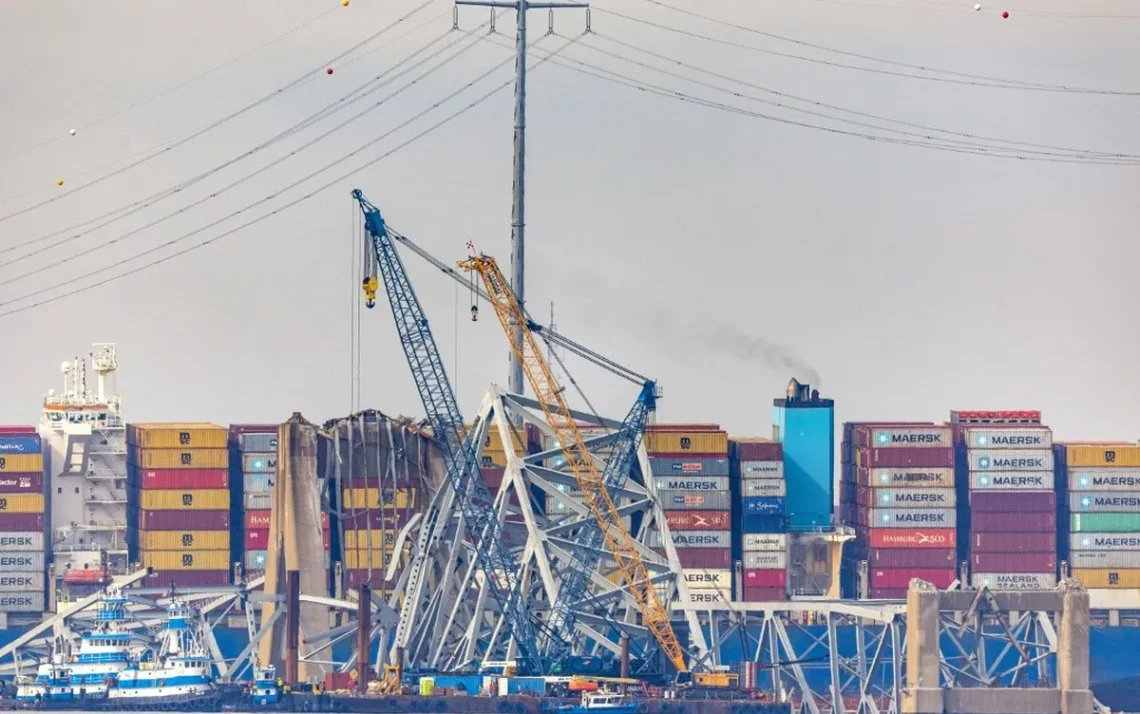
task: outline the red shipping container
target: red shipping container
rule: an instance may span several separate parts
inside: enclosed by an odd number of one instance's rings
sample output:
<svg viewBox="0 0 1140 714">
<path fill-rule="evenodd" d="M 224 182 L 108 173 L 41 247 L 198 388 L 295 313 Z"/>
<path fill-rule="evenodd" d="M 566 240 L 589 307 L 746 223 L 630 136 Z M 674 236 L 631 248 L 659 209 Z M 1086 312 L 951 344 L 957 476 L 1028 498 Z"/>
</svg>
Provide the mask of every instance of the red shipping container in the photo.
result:
<svg viewBox="0 0 1140 714">
<path fill-rule="evenodd" d="M 268 546 L 269 534 L 269 529 L 245 530 L 245 550 L 266 550 Z"/>
<path fill-rule="evenodd" d="M 1050 553 L 1056 550 L 1056 536 L 1052 533 L 985 533 L 971 532 L 969 540 L 971 553 Z"/>
<path fill-rule="evenodd" d="M 748 602 L 759 602 L 784 601 L 788 598 L 785 587 L 743 587 L 743 601 Z"/>
<path fill-rule="evenodd" d="M 873 528 L 866 530 L 868 542 L 872 548 L 930 548 L 934 549 L 949 548 L 955 548 L 957 543 L 956 538 L 957 533 L 955 529 L 907 529 L 885 528 Z"/>
<path fill-rule="evenodd" d="M 956 550 L 952 548 L 873 548 L 868 551 L 867 558 L 871 568 L 914 568 L 923 569 L 956 568 Z"/>
<path fill-rule="evenodd" d="M 980 512 L 972 514 L 970 527 L 972 532 L 995 533 L 1055 533 L 1056 525 L 1056 513 L 998 513 Z"/>
<path fill-rule="evenodd" d="M 153 510 L 139 510 L 137 524 L 140 531 L 194 530 L 227 530 L 230 526 L 230 510 L 171 511 Z"/>
<path fill-rule="evenodd" d="M 887 599 L 891 600 L 906 599 L 907 593 L 907 588 L 876 588 L 872 587 L 870 590 L 870 597 L 873 599 Z"/>
<path fill-rule="evenodd" d="M 941 590 L 947 587 L 957 578 L 957 572 L 955 568 L 928 569 L 904 568 L 892 569 L 875 568 L 871 570 L 871 588 L 908 588 L 911 580 L 916 578 L 930 583 Z"/>
<path fill-rule="evenodd" d="M 974 553 L 971 557 L 971 561 L 973 572 L 987 573 L 1056 573 L 1056 555 L 1052 553 L 1034 553 L 1017 552 L 1013 553 Z"/>
<path fill-rule="evenodd" d="M 0 493 L 43 493 L 44 477 L 41 472 L 27 473 L 16 473 L 2 472 L 0 476 Z"/>
<path fill-rule="evenodd" d="M 1049 491 L 971 491 L 969 497 L 969 507 L 972 513 L 1055 513 L 1057 504 L 1055 492 Z"/>
<path fill-rule="evenodd" d="M 676 551 L 682 568 L 705 569 L 716 569 L 725 570 L 731 568 L 731 549 L 703 548 L 678 548 Z"/>
<path fill-rule="evenodd" d="M 953 448 L 894 447 L 896 448 L 860 448 L 857 459 L 860 466 L 877 468 L 882 467 L 907 467 L 916 466 L 938 468 L 948 468 L 954 466 L 954 452 Z"/>
<path fill-rule="evenodd" d="M 28 513 L 24 514 L 16 513 L 5 513 L 0 518 L 0 532 L 35 531 L 44 531 L 44 514 L 40 513 Z"/>
<path fill-rule="evenodd" d="M 771 588 L 775 587 L 786 588 L 787 584 L 787 571 L 784 569 L 744 569 L 742 572 L 744 588 Z"/>
<path fill-rule="evenodd" d="M 270 522 L 271 510 L 252 510 L 245 513 L 245 529 L 249 530 L 266 529 L 270 528 Z M 322 528 L 327 532 L 329 528 L 329 513 L 322 513 Z"/>
<path fill-rule="evenodd" d="M 489 490 L 495 493 L 499 489 L 505 477 L 505 467 L 491 466 L 493 467 L 481 467 L 481 471 L 485 482 Z"/>
<path fill-rule="evenodd" d="M 227 469 L 161 469 L 159 470 L 140 470 L 140 482 L 139 487 L 143 489 L 225 489 L 229 487 L 229 475 Z"/>
<path fill-rule="evenodd" d="M 782 442 L 770 441 L 765 442 L 751 441 L 734 441 L 730 439 L 730 451 L 737 461 L 783 461 L 783 455 Z"/>
<path fill-rule="evenodd" d="M 658 424 L 646 425 L 645 432 L 716 432 L 721 431 L 720 425 L 712 423 L 669 423 L 667 424 Z"/>
<path fill-rule="evenodd" d="M 37 428 L 33 426 L 20 426 L 0 425 L 0 435 L 25 436 L 37 436 L 38 434 Z"/>
<path fill-rule="evenodd" d="M 693 511 L 665 511 L 664 515 L 668 526 L 671 530 L 681 531 L 702 530 L 724 530 L 731 529 L 731 511 L 695 510 Z"/>
<path fill-rule="evenodd" d="M 231 574 L 229 570 L 185 570 L 183 571 L 155 571 L 143 581 L 143 587 L 167 587 L 172 585 L 176 587 L 198 587 L 230 584 Z"/>
</svg>

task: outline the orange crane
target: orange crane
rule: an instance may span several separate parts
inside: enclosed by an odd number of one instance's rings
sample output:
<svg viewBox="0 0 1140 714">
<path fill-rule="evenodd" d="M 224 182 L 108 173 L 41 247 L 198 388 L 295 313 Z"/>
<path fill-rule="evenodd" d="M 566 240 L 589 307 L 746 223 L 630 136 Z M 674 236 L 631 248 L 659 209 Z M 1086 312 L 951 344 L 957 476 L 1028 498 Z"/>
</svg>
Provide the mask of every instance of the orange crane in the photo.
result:
<svg viewBox="0 0 1140 714">
<path fill-rule="evenodd" d="M 627 530 L 584 441 L 563 394 L 563 388 L 558 385 L 530 327 L 531 323 L 493 258 L 480 254 L 458 262 L 460 268 L 480 275 L 499 321 L 552 430 L 602 534 L 607 551 L 612 554 L 622 577 L 639 608 L 644 624 L 654 636 L 662 650 L 677 670 L 679 684 L 691 679 L 682 646 L 672 628 L 668 610 L 659 596 L 633 539 Z"/>
</svg>

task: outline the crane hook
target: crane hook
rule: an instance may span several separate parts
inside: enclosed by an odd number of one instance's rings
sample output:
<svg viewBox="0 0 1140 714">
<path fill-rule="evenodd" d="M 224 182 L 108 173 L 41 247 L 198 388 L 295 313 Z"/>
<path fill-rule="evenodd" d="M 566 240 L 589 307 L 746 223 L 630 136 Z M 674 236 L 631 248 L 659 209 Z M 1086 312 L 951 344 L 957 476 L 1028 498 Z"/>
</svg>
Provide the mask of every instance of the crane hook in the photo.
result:
<svg viewBox="0 0 1140 714">
<path fill-rule="evenodd" d="M 365 296 L 366 307 L 370 309 L 375 307 L 376 302 L 375 298 L 378 288 L 378 280 L 376 276 L 368 276 L 363 281 L 363 289 Z"/>
<path fill-rule="evenodd" d="M 478 319 L 478 306 L 473 304 L 470 311 L 471 313 L 471 320 L 475 323 Z"/>
</svg>

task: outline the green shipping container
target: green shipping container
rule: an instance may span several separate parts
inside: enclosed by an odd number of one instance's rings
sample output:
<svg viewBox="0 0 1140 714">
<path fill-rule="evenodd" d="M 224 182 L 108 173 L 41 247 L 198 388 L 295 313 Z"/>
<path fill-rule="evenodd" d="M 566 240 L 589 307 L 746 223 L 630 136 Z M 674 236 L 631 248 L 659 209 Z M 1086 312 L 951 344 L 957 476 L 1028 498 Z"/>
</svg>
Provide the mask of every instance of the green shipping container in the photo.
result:
<svg viewBox="0 0 1140 714">
<path fill-rule="evenodd" d="M 1140 532 L 1140 513 L 1085 513 L 1070 515 L 1072 532 L 1104 532 L 1121 533 Z"/>
</svg>

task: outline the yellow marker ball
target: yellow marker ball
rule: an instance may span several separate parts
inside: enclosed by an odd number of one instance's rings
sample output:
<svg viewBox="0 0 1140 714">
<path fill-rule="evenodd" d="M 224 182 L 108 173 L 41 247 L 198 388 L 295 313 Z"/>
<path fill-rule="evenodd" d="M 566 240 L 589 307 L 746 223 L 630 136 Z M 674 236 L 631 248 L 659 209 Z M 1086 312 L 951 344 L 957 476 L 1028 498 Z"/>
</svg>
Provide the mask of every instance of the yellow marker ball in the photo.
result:
<svg viewBox="0 0 1140 714">
<path fill-rule="evenodd" d="M 57 186 L 61 186 L 64 184 L 64 180 L 61 178 L 59 179 L 57 179 Z"/>
<path fill-rule="evenodd" d="M 349 0 L 342 0 L 342 6 L 346 7 L 349 6 Z"/>
</svg>

